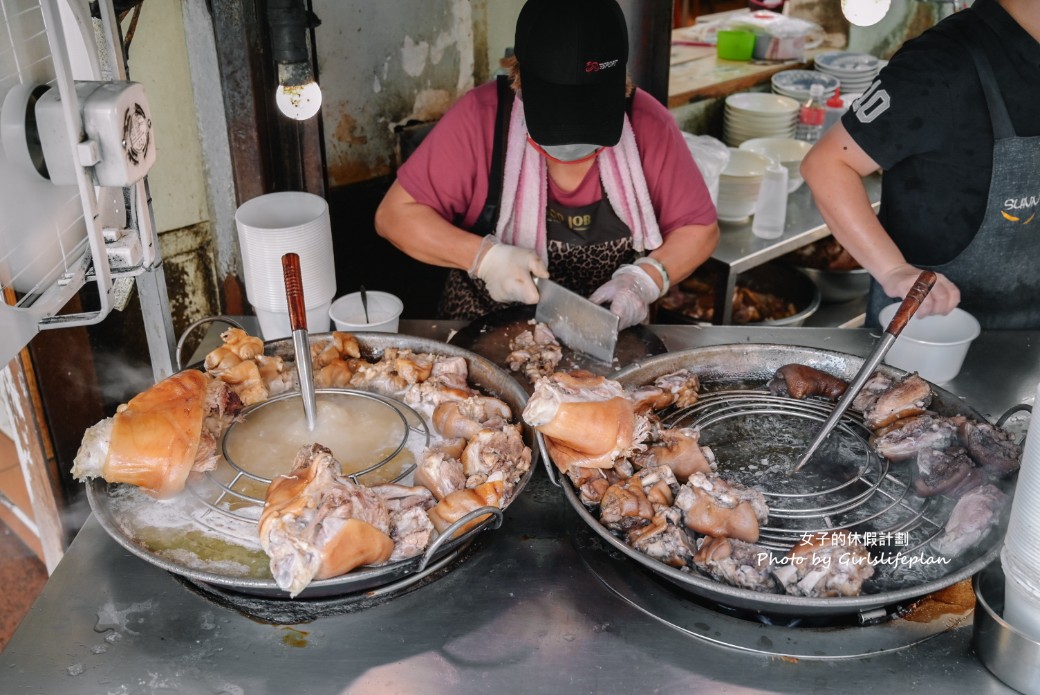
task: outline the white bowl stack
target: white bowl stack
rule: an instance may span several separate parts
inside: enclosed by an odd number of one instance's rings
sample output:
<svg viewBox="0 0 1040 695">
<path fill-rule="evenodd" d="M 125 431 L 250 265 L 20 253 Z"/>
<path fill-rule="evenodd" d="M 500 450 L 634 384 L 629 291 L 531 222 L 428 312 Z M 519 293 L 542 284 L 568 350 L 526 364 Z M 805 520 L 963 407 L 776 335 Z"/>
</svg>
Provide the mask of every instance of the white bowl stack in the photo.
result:
<svg viewBox="0 0 1040 695">
<path fill-rule="evenodd" d="M 883 62 L 870 54 L 850 52 L 834 51 L 818 54 L 814 61 L 815 71 L 837 78 L 840 82 L 841 91 L 843 95 L 864 93 L 883 66 Z"/>
<path fill-rule="evenodd" d="M 793 98 L 776 94 L 752 92 L 732 94 L 725 99 L 723 129 L 724 141 L 729 146 L 735 148 L 747 139 L 766 137 L 793 137 L 797 123 L 800 104 Z"/>
<path fill-rule="evenodd" d="M 801 70 L 793 69 L 775 73 L 771 79 L 771 85 L 773 93 L 796 99 L 800 104 L 804 104 L 809 98 L 811 85 L 818 83 L 823 87 L 823 97 L 825 101 L 833 97 L 840 84 L 839 78 L 816 70 Z"/>
<path fill-rule="evenodd" d="M 336 292 L 335 267 L 328 204 L 323 198 L 309 193 L 292 191 L 263 194 L 244 203 L 236 211 L 236 221 L 243 264 L 246 294 L 258 318 L 263 338 L 269 340 L 291 336 L 281 256 L 294 252 L 299 256 L 304 298 L 309 333 L 329 331 L 330 321 L 328 311 Z"/>
<path fill-rule="evenodd" d="M 730 148 L 730 159 L 720 176 L 718 200 L 716 205 L 718 219 L 723 222 L 741 223 L 747 221 L 754 211 L 756 203 L 766 169 L 771 163 L 770 157 L 748 150 Z"/>
<path fill-rule="evenodd" d="M 756 152 L 766 156 L 784 166 L 788 171 L 788 193 L 795 192 L 804 182 L 800 170 L 801 161 L 812 147 L 812 143 L 792 138 L 757 138 L 744 141 L 738 149 Z"/>
</svg>

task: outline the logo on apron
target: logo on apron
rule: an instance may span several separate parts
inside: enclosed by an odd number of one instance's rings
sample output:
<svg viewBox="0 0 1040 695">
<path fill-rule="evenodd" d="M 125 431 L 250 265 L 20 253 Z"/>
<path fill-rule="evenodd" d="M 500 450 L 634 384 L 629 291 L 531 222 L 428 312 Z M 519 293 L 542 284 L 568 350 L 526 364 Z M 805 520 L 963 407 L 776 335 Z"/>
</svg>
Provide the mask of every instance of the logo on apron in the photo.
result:
<svg viewBox="0 0 1040 695">
<path fill-rule="evenodd" d="M 1006 200 L 1003 204 L 1003 209 L 999 212 L 1005 220 L 1014 223 L 1028 224 L 1032 222 L 1036 216 L 1036 209 L 1039 202 L 1040 204 L 1040 196 L 1033 195 L 1017 199 L 1011 198 Z"/>
</svg>

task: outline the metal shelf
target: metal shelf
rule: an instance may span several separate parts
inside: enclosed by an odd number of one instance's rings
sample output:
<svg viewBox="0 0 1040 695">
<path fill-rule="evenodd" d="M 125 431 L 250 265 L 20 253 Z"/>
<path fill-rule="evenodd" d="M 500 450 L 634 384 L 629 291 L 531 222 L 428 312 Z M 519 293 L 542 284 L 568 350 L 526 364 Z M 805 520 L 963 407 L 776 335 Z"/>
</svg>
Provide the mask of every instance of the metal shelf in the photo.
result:
<svg viewBox="0 0 1040 695">
<path fill-rule="evenodd" d="M 808 186 L 804 185 L 789 195 L 785 231 L 778 239 L 761 239 L 752 233 L 750 220 L 740 223 L 720 222 L 721 239 L 712 258 L 726 267 L 717 289 L 716 324 L 727 325 L 731 323 L 732 306 L 731 298 L 734 293 L 737 275 L 829 235 L 829 230 L 814 202 Z M 880 203 L 881 185 L 881 174 L 874 174 L 864 179 L 868 196 L 876 211 Z"/>
</svg>

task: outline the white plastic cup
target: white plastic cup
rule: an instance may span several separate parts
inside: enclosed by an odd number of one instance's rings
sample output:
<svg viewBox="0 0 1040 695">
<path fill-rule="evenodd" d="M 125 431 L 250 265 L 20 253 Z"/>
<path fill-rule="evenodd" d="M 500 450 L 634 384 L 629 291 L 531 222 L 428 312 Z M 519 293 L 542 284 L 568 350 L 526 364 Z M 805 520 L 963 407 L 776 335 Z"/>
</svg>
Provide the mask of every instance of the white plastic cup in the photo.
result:
<svg viewBox="0 0 1040 695">
<path fill-rule="evenodd" d="M 972 342 L 981 332 L 980 325 L 972 315 L 960 308 L 956 308 L 948 314 L 923 317 L 912 317 L 891 347 L 884 360 L 887 364 L 909 372 L 917 372 L 922 378 L 937 384 L 945 383 L 957 376 Z M 886 327 L 891 321 L 900 304 L 895 302 L 883 308 L 879 313 L 880 326 Z"/>
<path fill-rule="evenodd" d="M 251 228 L 266 230 L 276 230 L 299 227 L 320 219 L 328 214 L 328 205 L 324 198 L 310 193 L 299 191 L 286 191 L 263 194 L 253 198 L 240 205 L 236 212 L 236 223 Z"/>
<path fill-rule="evenodd" d="M 1032 420 L 1026 436 L 1006 533 L 1001 554 L 1002 567 L 1005 577 L 1005 601 L 1004 620 L 1036 640 L 1040 640 L 1040 534 L 1035 533 L 1040 520 L 1040 425 L 1034 427 Z M 1040 385 L 1038 385 L 1034 397 L 1034 410 L 1040 400 Z"/>
<path fill-rule="evenodd" d="M 1003 617 L 1006 622 L 1034 640 L 1040 641 L 1040 592 L 1035 588 L 1040 580 L 1040 570 L 1034 566 L 1031 571 L 1016 564 L 1007 557 L 1006 552 L 1002 552 L 1002 567 L 1005 577 L 1005 597 Z"/>
<path fill-rule="evenodd" d="M 357 331 L 371 331 L 397 333 L 400 316 L 403 310 L 403 303 L 399 298 L 389 293 L 378 291 L 367 291 L 367 320 L 360 292 L 351 293 L 336 299 L 328 310 L 328 314 L 337 330 L 350 332 Z"/>
<path fill-rule="evenodd" d="M 269 310 L 254 306 L 253 310 L 258 319 L 261 335 L 264 340 L 275 340 L 290 337 L 292 333 L 288 310 Z M 327 302 L 318 306 L 306 309 L 308 334 L 328 332 L 330 328 L 329 310 L 332 303 Z"/>
<path fill-rule="evenodd" d="M 336 292 L 333 246 L 328 204 L 324 198 L 307 192 L 285 191 L 256 196 L 239 206 L 235 216 L 243 265 L 246 294 L 251 304 L 269 310 L 286 310 L 285 291 L 281 259 L 284 254 L 292 252 L 299 255 L 304 294 L 310 306 L 331 302 Z"/>
<path fill-rule="evenodd" d="M 765 239 L 773 239 L 781 237 L 785 229 L 788 194 L 788 169 L 774 160 L 766 169 L 756 202 L 754 216 L 752 223 L 752 232 L 755 236 Z"/>
</svg>

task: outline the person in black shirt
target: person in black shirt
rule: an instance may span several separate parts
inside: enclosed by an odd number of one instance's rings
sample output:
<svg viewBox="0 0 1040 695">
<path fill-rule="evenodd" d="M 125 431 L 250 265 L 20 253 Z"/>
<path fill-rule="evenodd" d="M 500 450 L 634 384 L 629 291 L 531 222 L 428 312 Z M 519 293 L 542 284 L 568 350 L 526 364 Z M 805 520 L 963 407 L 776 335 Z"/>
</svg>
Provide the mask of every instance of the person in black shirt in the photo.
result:
<svg viewBox="0 0 1040 695">
<path fill-rule="evenodd" d="M 973 314 L 985 328 L 1040 328 L 1040 161 L 1040 3 L 1033 0 L 976 0 L 972 7 L 953 14 L 902 47 L 864 93 L 803 160 L 802 173 L 832 234 L 874 278 L 867 313 L 867 325 L 877 326 L 877 312 L 885 305 L 905 296 L 923 269 L 936 270 L 938 281 L 918 311 L 918 316 L 948 313 L 958 305 Z M 880 212 L 875 217 L 861 178 L 879 169 L 883 170 Z"/>
</svg>

